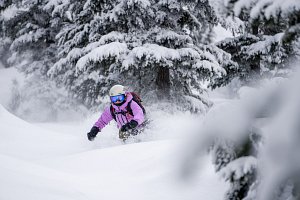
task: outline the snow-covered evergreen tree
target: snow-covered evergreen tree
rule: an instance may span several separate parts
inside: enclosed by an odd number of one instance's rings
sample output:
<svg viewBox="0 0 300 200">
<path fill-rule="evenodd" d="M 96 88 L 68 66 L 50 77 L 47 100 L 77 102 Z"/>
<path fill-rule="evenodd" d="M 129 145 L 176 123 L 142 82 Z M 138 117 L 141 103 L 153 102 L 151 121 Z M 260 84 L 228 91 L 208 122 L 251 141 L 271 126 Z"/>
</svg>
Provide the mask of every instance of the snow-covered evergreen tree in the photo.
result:
<svg viewBox="0 0 300 200">
<path fill-rule="evenodd" d="M 232 0 L 228 1 L 226 0 L 223 5 L 227 7 L 228 13 L 237 17 L 245 23 L 245 33 L 237 37 L 222 41 L 217 45 L 224 50 L 232 55 L 232 59 L 238 63 L 240 67 L 235 76 L 239 76 L 244 83 L 252 83 L 256 80 L 262 77 L 287 76 L 290 71 L 288 65 L 293 61 L 299 57 L 299 18 L 300 14 L 299 2 L 295 1 L 290 1 L 283 3 L 277 0 L 275 1 L 266 0 L 252 1 Z"/>
<path fill-rule="evenodd" d="M 59 54 L 60 58 L 48 73 L 57 79 L 68 87 L 78 98 L 83 100 L 88 105 L 93 104 L 103 98 L 112 84 L 119 83 L 129 86 L 143 95 L 147 99 L 160 99 L 177 100 L 182 108 L 197 111 L 203 111 L 211 104 L 203 95 L 205 89 L 200 83 L 208 80 L 212 81 L 226 74 L 225 68 L 234 67 L 234 63 L 230 61 L 230 56 L 215 46 L 203 45 L 202 43 L 207 43 L 212 27 L 215 23 L 215 16 L 207 1 L 191 1 L 169 0 L 164 1 L 148 0 L 125 0 L 100 2 L 91 0 L 84 3 L 77 2 L 76 6 L 71 2 L 67 5 L 62 3 L 54 7 L 61 7 L 61 15 L 69 11 L 73 21 L 66 23 L 70 30 L 64 28 L 57 36 L 61 50 Z M 53 9 L 52 15 L 56 14 L 58 9 Z M 80 19 L 87 14 L 84 20 Z M 76 7 L 76 12 L 71 10 Z"/>
<path fill-rule="evenodd" d="M 1 64 L 5 67 L 10 67 L 10 65 L 8 63 L 8 59 L 10 56 L 10 52 L 9 48 L 11 44 L 11 40 L 7 33 L 6 28 L 7 21 L 9 21 L 18 11 L 18 9 L 13 5 L 11 1 L 1 0 L 0 3 L 0 64 Z"/>
<path fill-rule="evenodd" d="M 64 2 L 58 1 L 50 1 L 44 8 L 52 14 L 51 25 L 52 23 L 55 27 L 57 23 L 63 25 L 56 37 L 58 48 L 57 61 L 47 74 L 54 76 L 57 83 L 67 87 L 77 99 L 85 100 L 86 105 L 90 105 L 90 101 L 96 101 L 100 88 L 98 83 L 103 81 L 99 75 L 95 72 L 88 74 L 89 73 L 84 74 L 91 77 L 77 76 L 77 72 L 75 65 L 78 60 L 82 55 L 84 51 L 83 47 L 88 46 L 92 48 L 96 45 L 95 41 L 100 37 L 96 27 L 92 24 L 95 18 L 107 8 L 112 6 L 113 1 L 99 1 L 95 0 L 85 1 L 78 1 L 77 0 Z M 101 69 L 102 73 L 107 75 L 108 73 L 107 69 Z"/>
<path fill-rule="evenodd" d="M 249 131 L 249 135 L 239 142 L 234 144 L 232 141 L 224 142 L 224 138 L 220 138 L 216 139 L 217 142 L 213 143 L 212 147 L 213 163 L 217 172 L 219 172 L 224 180 L 230 183 L 230 187 L 225 196 L 224 199 L 229 200 L 234 199 L 241 200 L 248 196 L 249 191 L 256 186 L 257 182 L 257 151 L 256 147 L 258 141 L 256 139 L 261 137 L 256 133 Z"/>
<path fill-rule="evenodd" d="M 189 144 L 189 148 L 183 162 L 183 172 L 188 171 L 190 175 L 192 171 L 197 169 L 195 164 L 198 160 L 197 156 L 202 155 L 209 149 L 212 156 L 216 171 L 230 184 L 229 190 L 223 199 L 266 200 L 283 200 L 298 199 L 300 194 L 299 183 L 300 162 L 298 154 L 299 144 L 299 126 L 297 120 L 299 120 L 299 77 L 299 72 L 297 76 L 293 77 L 292 81 L 280 78 L 275 78 L 269 81 L 261 82 L 261 89 L 246 87 L 241 88 L 240 93 L 241 99 L 214 107 L 209 112 L 200 128 L 201 134 L 196 135 Z"/>
<path fill-rule="evenodd" d="M 43 10 L 43 6 L 47 1 L 24 1 L 26 0 L 15 3 L 12 3 L 10 7 L 14 7 L 17 9 L 16 14 L 9 19 L 5 21 L 4 25 L 5 29 L 4 31 L 7 37 L 11 38 L 12 42 L 10 46 L 11 56 L 8 61 L 12 65 L 16 66 L 20 69 L 26 73 L 31 73 L 36 70 L 44 74 L 52 64 L 55 53 L 55 43 L 54 39 L 55 33 L 55 28 L 49 28 L 49 21 L 50 17 L 48 13 Z"/>
<path fill-rule="evenodd" d="M 10 56 L 5 62 L 12 66 L 16 67 L 27 74 L 31 74 L 35 72 L 39 74 L 45 75 L 51 65 L 53 65 L 56 46 L 54 40 L 56 28 L 54 27 L 50 27 L 49 24 L 50 15 L 42 9 L 47 0 L 36 1 L 20 0 L 16 1 L 6 1 L 6 5 L 1 13 L 2 25 L 1 37 L 4 37 L 9 45 L 8 55 Z M 6 45 L 1 45 L 2 49 Z"/>
<path fill-rule="evenodd" d="M 220 174 L 223 179 L 229 183 L 230 187 L 223 199 L 229 200 L 234 199 L 241 200 L 248 197 L 249 191 L 257 186 L 257 162 L 258 164 L 257 157 L 259 144 L 261 143 L 262 135 L 260 128 L 256 126 L 258 108 L 253 107 L 252 103 L 254 102 L 252 98 L 251 102 L 252 107 L 245 107 L 250 101 L 246 103 L 244 102 L 235 102 L 236 105 L 226 105 L 226 107 L 217 107 L 210 111 L 205 122 L 207 126 L 205 130 L 207 131 L 207 135 L 212 142 L 202 146 L 209 145 L 213 160 L 212 161 L 215 166 L 215 170 Z M 217 123 L 219 127 L 215 127 Z"/>
<path fill-rule="evenodd" d="M 257 188 L 257 194 L 256 198 L 251 198 L 251 200 L 255 199 L 262 200 L 281 200 L 300 199 L 300 160 L 298 155 L 300 144 L 299 136 L 300 130 L 299 123 L 298 123 L 300 115 L 300 97 L 299 93 L 300 75 L 299 71 L 293 75 L 290 81 L 276 91 L 277 95 L 277 106 L 278 110 L 272 120 L 270 120 L 264 131 L 265 142 L 264 143 L 260 150 L 260 171 L 261 181 Z"/>
<path fill-rule="evenodd" d="M 59 115 L 58 111 L 65 110 L 67 107 L 75 104 L 73 100 L 69 98 L 67 94 L 63 94 L 60 89 L 55 86 L 54 81 L 49 79 L 47 75 L 48 70 L 54 63 L 56 58 L 57 48 L 55 37 L 59 29 L 60 22 L 50 24 L 51 14 L 44 9 L 49 0 L 27 1 L 29 0 L 20 0 L 16 1 L 6 1 L 1 12 L 1 19 L 2 25 L 1 36 L 4 40 L 1 40 L 0 51 L 3 56 L 1 58 L 3 61 L 4 65 L 16 67 L 26 75 L 25 84 L 13 89 L 16 91 L 23 91 L 19 93 L 14 92 L 14 97 L 20 101 L 10 105 L 10 109 L 17 115 L 23 118 L 34 120 L 44 120 L 48 119 L 55 120 L 55 116 Z M 61 104 L 54 103 L 59 101 Z"/>
</svg>

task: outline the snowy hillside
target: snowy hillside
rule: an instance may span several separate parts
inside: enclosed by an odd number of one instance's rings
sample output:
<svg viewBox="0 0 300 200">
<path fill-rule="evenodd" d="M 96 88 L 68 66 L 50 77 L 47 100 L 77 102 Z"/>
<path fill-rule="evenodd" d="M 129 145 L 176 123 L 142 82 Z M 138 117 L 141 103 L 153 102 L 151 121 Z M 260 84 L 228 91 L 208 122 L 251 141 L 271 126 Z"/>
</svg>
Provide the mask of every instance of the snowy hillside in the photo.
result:
<svg viewBox="0 0 300 200">
<path fill-rule="evenodd" d="M 65 135 L 49 131 L 39 128 L 20 119 L 16 117 L 9 113 L 1 106 L 0 109 L 0 122 L 1 120 L 0 128 L 1 132 L 0 151 L 1 154 L 15 157 L 23 159 L 32 160 L 51 157 L 55 156 L 59 156 L 68 153 L 79 152 L 83 148 L 80 148 L 81 139 L 70 135 Z"/>
<path fill-rule="evenodd" d="M 179 199 L 195 199 L 200 197 L 204 199 L 222 199 L 223 194 L 226 187 L 214 173 L 212 165 L 207 164 L 193 182 L 181 182 L 176 171 L 177 162 L 178 140 L 168 140 L 139 143 L 104 148 L 100 149 L 87 141 L 84 134 L 80 135 L 74 135 L 50 131 L 23 121 L 14 116 L 1 107 L 0 112 L 0 135 L 1 139 L 0 148 L 1 165 L 0 170 L 0 199 L 69 199 Z M 66 128 L 61 126 L 62 130 Z"/>
<path fill-rule="evenodd" d="M 300 200 L 300 125 L 300 76 L 297 72 L 300 61 L 300 0 L 288 0 L 283 4 L 281 0 L 203 0 L 199 1 L 167 0 L 88 0 L 84 1 L 42 0 L 38 1 L 22 0 L 15 1 L 0 0 L 0 200 L 226 200 Z"/>
</svg>

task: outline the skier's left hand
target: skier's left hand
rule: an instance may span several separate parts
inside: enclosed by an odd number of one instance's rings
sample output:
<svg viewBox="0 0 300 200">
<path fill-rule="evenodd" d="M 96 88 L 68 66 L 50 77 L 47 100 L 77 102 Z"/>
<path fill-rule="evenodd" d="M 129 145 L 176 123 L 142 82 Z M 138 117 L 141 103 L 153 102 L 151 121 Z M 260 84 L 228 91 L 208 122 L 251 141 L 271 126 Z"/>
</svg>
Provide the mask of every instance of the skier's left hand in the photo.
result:
<svg viewBox="0 0 300 200">
<path fill-rule="evenodd" d="M 130 128 L 133 129 L 137 127 L 138 126 L 138 122 L 134 120 L 131 120 L 129 123 Z"/>
<path fill-rule="evenodd" d="M 129 123 L 128 123 L 124 125 L 123 125 L 120 130 L 122 131 L 120 132 L 125 132 L 129 130 L 130 128 Z"/>
<path fill-rule="evenodd" d="M 136 127 L 137 127 L 138 124 L 139 123 L 134 120 L 131 120 L 130 122 L 122 126 L 121 129 L 122 132 L 125 132 Z"/>
</svg>

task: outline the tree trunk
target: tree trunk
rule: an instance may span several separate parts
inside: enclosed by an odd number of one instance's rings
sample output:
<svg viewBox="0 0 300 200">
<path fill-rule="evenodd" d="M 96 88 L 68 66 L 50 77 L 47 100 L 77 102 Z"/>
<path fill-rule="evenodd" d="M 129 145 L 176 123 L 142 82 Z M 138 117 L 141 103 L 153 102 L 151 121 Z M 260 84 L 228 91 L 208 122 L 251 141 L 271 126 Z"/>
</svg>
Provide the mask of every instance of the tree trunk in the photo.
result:
<svg viewBox="0 0 300 200">
<path fill-rule="evenodd" d="M 260 66 L 261 57 L 262 56 L 258 55 L 257 56 L 256 55 L 251 63 L 250 62 L 250 67 L 253 74 L 252 74 L 255 78 L 259 78 L 260 76 L 261 71 Z M 252 24 L 252 31 L 253 35 L 258 36 L 259 32 L 259 24 L 258 20 L 255 20 Z"/>
<path fill-rule="evenodd" d="M 170 75 L 169 68 L 160 66 L 158 70 L 157 76 L 156 79 L 156 83 L 158 91 L 158 97 L 159 99 L 168 98 L 168 97 L 170 94 Z"/>
<path fill-rule="evenodd" d="M 256 36 L 258 35 L 259 31 L 259 24 L 258 20 L 254 20 L 256 21 L 252 22 L 251 26 L 252 30 L 252 34 Z"/>
</svg>

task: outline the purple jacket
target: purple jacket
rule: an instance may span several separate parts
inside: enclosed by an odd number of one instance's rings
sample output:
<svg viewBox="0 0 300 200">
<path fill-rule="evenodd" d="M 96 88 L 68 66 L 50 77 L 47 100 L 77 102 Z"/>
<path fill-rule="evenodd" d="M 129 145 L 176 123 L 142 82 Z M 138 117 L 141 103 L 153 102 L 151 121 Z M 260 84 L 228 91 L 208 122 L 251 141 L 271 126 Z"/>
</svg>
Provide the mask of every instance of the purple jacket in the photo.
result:
<svg viewBox="0 0 300 200">
<path fill-rule="evenodd" d="M 142 109 L 136 102 L 131 99 L 133 99 L 132 95 L 128 92 L 126 92 L 126 102 L 120 106 L 117 106 L 113 104 L 112 105 L 117 113 L 121 112 L 122 111 L 126 113 L 126 116 L 120 113 L 121 114 L 116 114 L 117 127 L 120 128 L 124 125 L 132 120 L 138 121 L 138 125 L 141 125 L 144 121 L 144 114 Z M 113 116 L 111 115 L 110 106 L 107 106 L 104 111 L 100 117 L 94 125 L 95 126 L 99 128 L 100 130 L 104 128 L 112 119 L 113 121 Z M 131 101 L 130 105 L 132 110 L 133 116 L 128 113 L 127 112 L 126 108 L 128 104 Z"/>
</svg>

